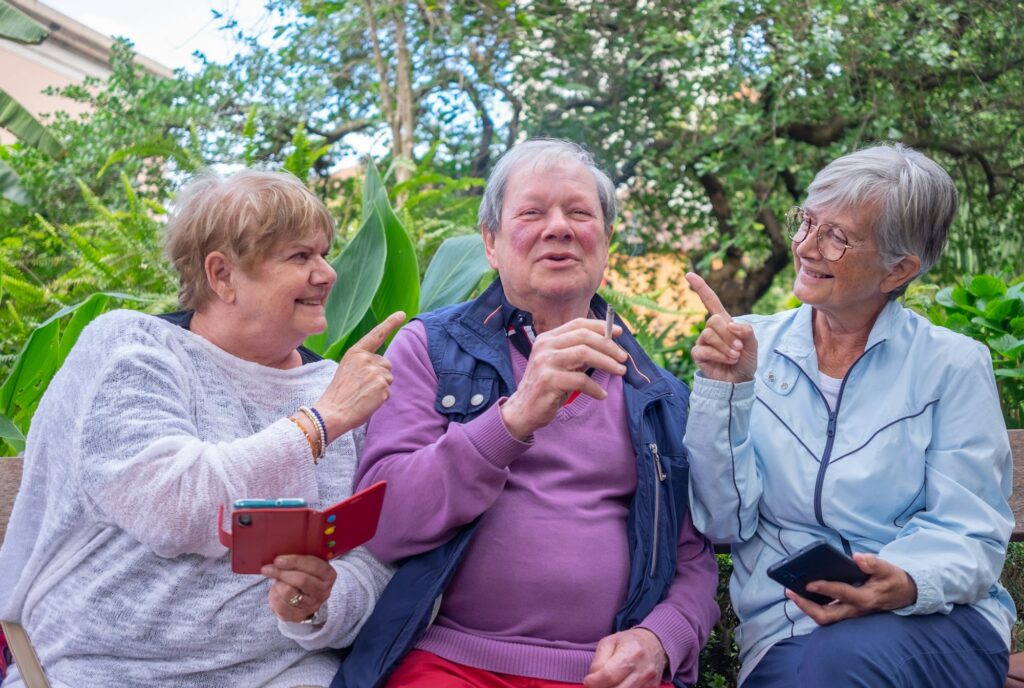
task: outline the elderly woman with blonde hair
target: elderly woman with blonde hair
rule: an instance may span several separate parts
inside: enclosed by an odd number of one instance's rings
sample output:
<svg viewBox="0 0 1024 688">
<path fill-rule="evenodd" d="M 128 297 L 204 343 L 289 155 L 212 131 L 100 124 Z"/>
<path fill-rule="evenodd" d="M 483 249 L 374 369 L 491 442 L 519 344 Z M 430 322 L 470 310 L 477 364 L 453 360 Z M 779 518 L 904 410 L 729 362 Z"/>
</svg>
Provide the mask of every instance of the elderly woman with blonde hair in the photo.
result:
<svg viewBox="0 0 1024 688">
<path fill-rule="evenodd" d="M 103 315 L 86 328 L 39 404 L 26 444 L 25 473 L 0 556 L 0 618 L 25 625 L 54 686 L 327 686 L 337 667 L 335 649 L 349 645 L 367 617 L 391 572 L 360 548 L 330 562 L 311 556 L 281 555 L 258 576 L 232 573 L 229 552 L 218 542 L 217 507 L 243 497 L 299 497 L 319 509 L 348 497 L 365 420 L 388 397 L 390 364 L 374 352 L 405 316 L 397 312 L 349 351 L 339 364 L 321 359 L 300 344 L 326 327 L 325 302 L 337 276 L 325 259 L 336 231 L 328 209 L 297 179 L 281 172 L 243 171 L 226 178 L 204 173 L 180 191 L 167 230 L 167 254 L 180 275 L 180 313 L 157 317 L 124 310 Z M 4 687 L 22 685 L 16 668 Z"/>
</svg>

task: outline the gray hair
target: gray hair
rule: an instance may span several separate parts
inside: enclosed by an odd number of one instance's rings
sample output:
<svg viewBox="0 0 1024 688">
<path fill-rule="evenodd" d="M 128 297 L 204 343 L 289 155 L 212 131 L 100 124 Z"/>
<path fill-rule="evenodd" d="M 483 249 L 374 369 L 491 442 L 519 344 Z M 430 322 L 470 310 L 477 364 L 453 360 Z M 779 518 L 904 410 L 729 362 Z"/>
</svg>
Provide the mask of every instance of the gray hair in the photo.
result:
<svg viewBox="0 0 1024 688">
<path fill-rule="evenodd" d="M 873 224 L 873 230 L 884 265 L 891 267 L 905 256 L 914 255 L 921 259 L 921 269 L 914 278 L 926 272 L 939 258 L 944 248 L 950 227 L 958 208 L 958 192 L 948 173 L 939 165 L 921 153 L 899 143 L 872 147 L 837 158 L 818 173 L 809 188 L 806 203 L 809 207 L 826 207 L 840 210 L 876 206 L 879 212 Z M 909 282 L 893 292 L 893 298 L 904 292 Z"/>
<path fill-rule="evenodd" d="M 291 240 L 303 240 L 321 234 L 332 244 L 336 224 L 322 201 L 291 173 L 248 169 L 224 177 L 209 168 L 190 179 L 177 193 L 170 218 L 165 229 L 165 253 L 179 275 L 179 302 L 185 308 L 194 310 L 204 305 L 214 295 L 205 275 L 205 259 L 212 251 L 219 251 L 238 261 L 245 272 L 252 275 L 258 263 L 266 258 L 280 243 Z"/>
<path fill-rule="evenodd" d="M 478 220 L 480 228 L 486 228 L 493 234 L 499 230 L 503 202 L 510 176 L 524 164 L 531 164 L 537 167 L 550 165 L 566 160 L 583 164 L 591 173 L 594 179 L 603 217 L 605 232 L 609 233 L 618 212 L 618 206 L 613 182 L 596 164 L 591 154 L 576 143 L 560 139 L 534 138 L 513 146 L 502 155 L 489 176 L 479 209 Z"/>
</svg>

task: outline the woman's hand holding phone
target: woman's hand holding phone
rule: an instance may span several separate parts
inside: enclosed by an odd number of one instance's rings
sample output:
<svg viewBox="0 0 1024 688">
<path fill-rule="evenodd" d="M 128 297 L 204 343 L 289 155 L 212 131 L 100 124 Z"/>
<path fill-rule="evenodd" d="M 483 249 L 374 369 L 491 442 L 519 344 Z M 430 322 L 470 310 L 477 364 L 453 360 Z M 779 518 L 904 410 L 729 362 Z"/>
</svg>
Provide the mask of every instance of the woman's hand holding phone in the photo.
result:
<svg viewBox="0 0 1024 688">
<path fill-rule="evenodd" d="M 831 581 L 815 581 L 805 585 L 808 591 L 834 598 L 833 602 L 823 605 L 804 598 L 791 590 L 785 590 L 786 596 L 819 625 L 828 625 L 842 620 L 900 608 L 913 604 L 917 598 L 916 584 L 906 571 L 872 554 L 854 553 L 853 558 L 859 569 L 871 577 L 863 585 L 857 586 Z"/>
<path fill-rule="evenodd" d="M 337 576 L 335 569 L 326 561 L 318 557 L 307 555 L 283 555 L 275 558 L 274 563 L 263 566 L 260 573 L 273 580 L 268 595 L 269 605 L 277 617 L 288 622 L 301 622 L 307 620 L 315 614 L 329 597 Z"/>
</svg>

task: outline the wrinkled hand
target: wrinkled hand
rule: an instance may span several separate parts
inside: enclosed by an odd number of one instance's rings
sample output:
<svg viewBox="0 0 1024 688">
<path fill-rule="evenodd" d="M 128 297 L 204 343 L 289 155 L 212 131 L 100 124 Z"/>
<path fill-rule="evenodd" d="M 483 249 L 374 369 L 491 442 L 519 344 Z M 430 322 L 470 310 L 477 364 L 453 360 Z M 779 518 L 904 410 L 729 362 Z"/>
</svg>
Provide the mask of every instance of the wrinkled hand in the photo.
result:
<svg viewBox="0 0 1024 688">
<path fill-rule="evenodd" d="M 702 301 L 710 316 L 691 353 L 693 359 L 703 374 L 710 379 L 734 383 L 746 382 L 753 379 L 757 364 L 757 340 L 750 325 L 735 322 L 726 310 L 717 295 L 697 273 L 687 273 L 686 280 Z"/>
<path fill-rule="evenodd" d="M 828 625 L 841 620 L 904 607 L 913 604 L 917 598 L 916 584 L 906 571 L 872 554 L 856 553 L 852 557 L 861 570 L 872 577 L 860 587 L 832 581 L 815 581 L 806 586 L 809 591 L 835 598 L 831 604 L 820 605 L 799 596 L 790 590 L 786 590 L 786 596 L 819 625 Z"/>
<path fill-rule="evenodd" d="M 525 440 L 536 430 L 550 423 L 571 393 L 579 391 L 597 399 L 604 399 L 608 393 L 585 372 L 590 368 L 603 370 L 613 375 L 625 375 L 627 354 L 612 340 L 604 336 L 604 321 L 584 318 L 578 318 L 538 336 L 532 347 L 526 370 L 517 389 L 502 406 L 500 410 L 503 421 L 511 434 L 518 439 Z M 612 334 L 614 338 L 622 333 L 622 328 L 615 325 Z"/>
<path fill-rule="evenodd" d="M 323 418 L 331 441 L 352 429 L 366 422 L 375 410 L 389 398 L 390 385 L 393 380 L 390 362 L 376 352 L 384 343 L 389 335 L 405 321 L 405 314 L 397 311 L 375 327 L 348 350 L 342 358 L 331 382 L 315 405 Z"/>
<path fill-rule="evenodd" d="M 659 639 L 654 633 L 644 628 L 635 628 L 607 636 L 599 642 L 588 673 L 583 682 L 584 688 L 657 688 L 661 683 L 668 659 Z"/>
<path fill-rule="evenodd" d="M 314 614 L 329 597 L 337 575 L 335 569 L 326 561 L 318 557 L 306 555 L 283 555 L 275 558 L 274 563 L 262 567 L 261 574 L 273 580 L 268 596 L 269 604 L 273 612 L 282 620 L 292 622 L 300 622 Z M 288 604 L 298 593 L 302 593 L 299 602 L 295 605 Z"/>
</svg>

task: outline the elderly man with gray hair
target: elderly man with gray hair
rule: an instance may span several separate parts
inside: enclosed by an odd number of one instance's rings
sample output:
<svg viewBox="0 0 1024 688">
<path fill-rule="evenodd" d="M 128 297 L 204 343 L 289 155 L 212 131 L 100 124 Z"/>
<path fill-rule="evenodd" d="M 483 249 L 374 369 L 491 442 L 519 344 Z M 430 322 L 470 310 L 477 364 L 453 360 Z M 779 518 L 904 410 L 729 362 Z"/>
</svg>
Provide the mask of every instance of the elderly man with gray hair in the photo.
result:
<svg viewBox="0 0 1024 688">
<path fill-rule="evenodd" d="M 805 207 L 792 210 L 791 228 L 796 275 L 793 292 L 805 305 L 779 314 L 732 319 L 712 290 L 694 273 L 687 277 L 712 315 L 692 352 L 700 371 L 695 378 L 686 438 L 691 460 L 691 494 L 695 523 L 717 541 L 730 541 L 735 564 L 730 592 L 738 614 L 742 688 L 1002 686 L 1007 670 L 1009 633 L 1016 617 L 1012 600 L 998 581 L 1014 519 L 1007 502 L 1011 487 L 1011 458 L 988 350 L 984 345 L 930 323 L 894 299 L 939 258 L 957 207 L 957 189 L 944 169 L 917 151 L 896 145 L 874 147 L 836 159 L 821 171 L 810 186 Z M 812 563 L 773 569 L 773 565 L 806 548 L 828 553 L 827 544 L 863 584 Z"/>
<path fill-rule="evenodd" d="M 684 385 L 652 362 L 622 323 L 608 318 L 608 305 L 596 294 L 605 270 L 616 204 L 612 183 L 581 147 L 561 140 L 530 140 L 507 151 L 490 176 L 479 214 L 487 257 L 500 276 L 478 299 L 419 317 L 398 333 L 387 353 L 395 376 L 390 397 L 371 421 L 357 476 L 360 485 L 386 480 L 389 486 L 378 533 L 368 548 L 384 560 L 402 565 L 332 685 L 353 688 L 420 686 L 531 686 L 646 687 L 694 684 L 699 653 L 720 613 L 715 600 L 717 568 L 710 543 L 693 528 L 687 502 L 688 462 L 682 442 L 689 393 Z"/>
</svg>

